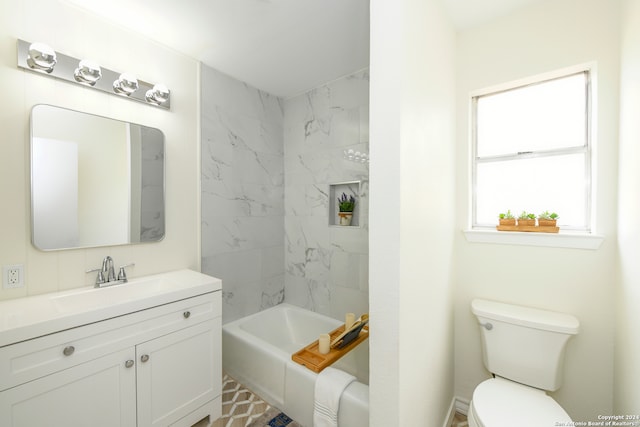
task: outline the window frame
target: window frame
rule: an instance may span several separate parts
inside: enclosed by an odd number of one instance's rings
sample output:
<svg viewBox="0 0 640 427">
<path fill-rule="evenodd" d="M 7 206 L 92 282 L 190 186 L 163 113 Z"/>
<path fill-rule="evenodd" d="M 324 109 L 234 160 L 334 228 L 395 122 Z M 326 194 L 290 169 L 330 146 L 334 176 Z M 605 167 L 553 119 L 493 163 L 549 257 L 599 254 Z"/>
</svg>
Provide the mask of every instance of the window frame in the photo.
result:
<svg viewBox="0 0 640 427">
<path fill-rule="evenodd" d="M 562 70 L 508 83 L 498 86 L 470 93 L 470 134 L 471 156 L 471 199 L 470 220 L 471 230 L 487 230 L 495 226 L 488 224 L 478 224 L 477 219 L 477 171 L 479 163 L 487 163 L 511 160 L 521 160 L 572 154 L 584 154 L 585 170 L 584 185 L 585 197 L 585 227 L 563 227 L 563 231 L 591 235 L 594 231 L 593 214 L 592 210 L 595 202 L 595 197 L 593 181 L 594 174 L 593 165 L 593 141 L 592 134 L 594 126 L 593 105 L 593 66 L 584 65 Z M 518 89 L 537 85 L 581 74 L 585 76 L 585 143 L 581 146 L 524 152 L 502 155 L 494 155 L 482 157 L 478 157 L 478 132 L 477 109 L 478 99 L 483 97 L 507 92 Z"/>
</svg>

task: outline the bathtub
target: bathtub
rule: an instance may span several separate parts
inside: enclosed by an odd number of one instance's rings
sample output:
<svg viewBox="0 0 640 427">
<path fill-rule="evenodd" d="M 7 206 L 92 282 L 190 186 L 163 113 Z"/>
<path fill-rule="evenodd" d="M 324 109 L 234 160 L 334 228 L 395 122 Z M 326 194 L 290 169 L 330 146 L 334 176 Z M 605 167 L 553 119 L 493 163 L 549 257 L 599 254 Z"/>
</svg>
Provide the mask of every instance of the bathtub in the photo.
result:
<svg viewBox="0 0 640 427">
<path fill-rule="evenodd" d="M 338 320 L 288 304 L 284 303 L 258 313 L 225 324 L 222 331 L 223 367 L 226 373 L 256 393 L 270 404 L 279 408 L 302 425 L 306 427 L 313 427 L 314 386 L 317 374 L 291 360 L 292 354 L 317 339 L 320 333 L 329 332 L 343 323 Z M 347 427 L 369 427 L 369 388 L 368 384 L 369 368 L 368 340 L 366 340 L 332 366 L 353 374 L 358 379 L 347 387 L 341 397 L 338 417 L 339 425 Z"/>
</svg>

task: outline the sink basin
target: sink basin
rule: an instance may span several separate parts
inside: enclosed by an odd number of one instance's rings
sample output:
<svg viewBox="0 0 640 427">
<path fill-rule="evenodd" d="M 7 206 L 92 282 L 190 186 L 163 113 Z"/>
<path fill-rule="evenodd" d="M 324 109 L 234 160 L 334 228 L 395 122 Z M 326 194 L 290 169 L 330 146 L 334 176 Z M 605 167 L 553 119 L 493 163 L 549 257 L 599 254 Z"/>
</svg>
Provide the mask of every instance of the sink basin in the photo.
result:
<svg viewBox="0 0 640 427">
<path fill-rule="evenodd" d="M 132 279 L 127 283 L 101 288 L 85 287 L 47 294 L 36 295 L 0 301 L 0 347 L 76 327 L 135 312 L 204 294 L 221 290 L 222 284 L 219 279 L 188 269 L 181 269 Z"/>
<path fill-rule="evenodd" d="M 86 289 L 66 294 L 52 296 L 51 300 L 60 312 L 77 311 L 79 307 L 85 310 L 111 306 L 115 303 L 119 303 L 136 299 L 164 292 L 176 286 L 174 282 L 162 277 L 138 280 L 134 280 L 127 283 L 114 285 L 107 287 Z"/>
</svg>

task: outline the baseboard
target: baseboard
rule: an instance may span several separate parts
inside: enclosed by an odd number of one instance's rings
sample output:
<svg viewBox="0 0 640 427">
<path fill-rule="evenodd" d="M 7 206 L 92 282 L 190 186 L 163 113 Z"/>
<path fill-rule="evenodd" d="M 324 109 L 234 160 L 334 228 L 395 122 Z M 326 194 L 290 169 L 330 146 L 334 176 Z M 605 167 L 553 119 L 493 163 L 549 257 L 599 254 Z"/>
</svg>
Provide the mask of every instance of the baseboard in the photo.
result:
<svg viewBox="0 0 640 427">
<path fill-rule="evenodd" d="M 455 406 L 456 402 L 456 397 L 454 396 L 450 405 L 447 418 L 445 420 L 443 427 L 449 427 L 452 425 L 454 418 L 456 410 Z"/>
<path fill-rule="evenodd" d="M 460 397 L 456 397 L 454 398 L 455 406 L 455 411 L 464 415 L 467 416 L 469 411 L 470 401 L 462 398 Z"/>
<path fill-rule="evenodd" d="M 448 415 L 443 426 L 444 427 L 449 427 L 452 425 L 454 418 L 456 412 L 467 416 L 469 411 L 470 401 L 457 396 L 454 396 L 451 403 L 449 408 Z"/>
</svg>

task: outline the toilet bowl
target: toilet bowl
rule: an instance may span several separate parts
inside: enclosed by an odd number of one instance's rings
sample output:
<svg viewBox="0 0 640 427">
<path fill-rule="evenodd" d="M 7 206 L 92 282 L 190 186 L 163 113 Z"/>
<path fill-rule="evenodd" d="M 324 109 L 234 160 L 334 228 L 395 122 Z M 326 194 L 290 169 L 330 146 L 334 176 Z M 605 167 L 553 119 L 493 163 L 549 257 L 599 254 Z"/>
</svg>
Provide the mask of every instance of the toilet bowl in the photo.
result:
<svg viewBox="0 0 640 427">
<path fill-rule="evenodd" d="M 542 390 L 537 389 L 497 377 L 485 381 L 478 385 L 474 391 L 468 414 L 469 427 L 552 427 L 562 425 L 571 425 L 571 419 L 562 407 Z"/>
<path fill-rule="evenodd" d="M 571 337 L 579 332 L 579 321 L 573 315 L 491 301 L 477 299 L 472 301 L 471 308 L 478 321 L 480 332 L 484 365 L 494 378 L 483 381 L 474 390 L 468 414 L 469 427 L 552 427 L 573 424 L 567 412 L 545 391 L 555 391 L 561 387 L 566 344 Z"/>
</svg>

